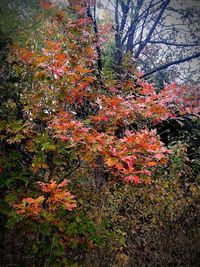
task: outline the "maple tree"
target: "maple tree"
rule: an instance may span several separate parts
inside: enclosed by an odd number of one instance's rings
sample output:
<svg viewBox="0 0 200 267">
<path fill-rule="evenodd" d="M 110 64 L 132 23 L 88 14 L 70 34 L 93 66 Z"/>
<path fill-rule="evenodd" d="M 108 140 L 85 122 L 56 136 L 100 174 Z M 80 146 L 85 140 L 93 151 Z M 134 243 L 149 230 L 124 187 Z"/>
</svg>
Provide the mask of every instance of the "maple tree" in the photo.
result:
<svg viewBox="0 0 200 267">
<path fill-rule="evenodd" d="M 11 221 L 23 220 L 31 225 L 32 221 L 41 226 L 41 232 L 47 223 L 49 231 L 47 235 L 58 238 L 59 245 L 69 248 L 76 244 L 87 244 L 88 247 L 93 248 L 103 241 L 95 235 L 106 236 L 108 227 L 102 225 L 104 215 L 95 218 L 97 229 L 93 229 L 91 217 L 87 221 L 81 212 L 85 202 L 90 202 L 91 196 L 87 196 L 87 188 L 91 195 L 97 192 L 104 192 L 105 188 L 111 191 L 118 186 L 126 188 L 129 183 L 133 187 L 142 188 L 157 184 L 156 175 L 166 169 L 174 150 L 163 143 L 155 128 L 164 121 L 175 120 L 181 123 L 184 117 L 197 118 L 199 114 L 198 87 L 180 86 L 173 84 L 167 86 L 159 93 L 154 86 L 143 81 L 140 74 L 127 62 L 127 78 L 118 77 L 111 79 L 102 72 L 99 76 L 98 59 L 98 48 L 101 43 L 98 33 L 94 31 L 93 22 L 88 14 L 88 8 L 93 5 L 93 1 L 69 1 L 67 10 L 59 9 L 49 2 L 43 2 L 42 7 L 51 11 L 51 17 L 47 19 L 41 31 L 46 33 L 41 38 L 39 46 L 35 40 L 34 32 L 28 47 L 12 46 L 8 61 L 20 74 L 24 83 L 24 89 L 20 96 L 22 111 L 22 118 L 1 122 L 1 139 L 5 142 L 2 151 L 1 172 L 6 177 L 13 174 L 3 167 L 7 159 L 6 151 L 8 146 L 12 152 L 18 150 L 19 154 L 15 158 L 20 157 L 24 163 L 22 172 L 20 162 L 12 165 L 16 171 L 18 178 L 22 183 L 15 190 L 11 180 L 10 194 L 15 198 L 11 201 Z M 68 224 L 75 228 L 74 232 L 65 226 Z M 79 229 L 82 219 L 84 231 Z M 122 232 L 118 231 L 118 237 Z M 54 226 L 57 230 L 56 235 Z"/>
</svg>

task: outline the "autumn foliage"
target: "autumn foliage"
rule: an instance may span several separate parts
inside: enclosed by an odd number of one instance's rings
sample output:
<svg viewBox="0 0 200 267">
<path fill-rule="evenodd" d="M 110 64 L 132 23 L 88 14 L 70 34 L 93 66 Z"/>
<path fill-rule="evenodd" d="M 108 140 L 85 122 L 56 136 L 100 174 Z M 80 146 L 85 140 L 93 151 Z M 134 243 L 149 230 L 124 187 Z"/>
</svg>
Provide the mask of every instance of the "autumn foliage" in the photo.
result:
<svg viewBox="0 0 200 267">
<path fill-rule="evenodd" d="M 46 34 L 41 37 L 39 45 L 29 42 L 28 47 L 12 46 L 8 60 L 21 75 L 24 88 L 20 96 L 22 111 L 22 116 L 2 124 L 2 139 L 5 143 L 2 152 L 4 158 L 2 162 L 1 173 L 10 176 L 10 170 L 4 170 L 7 146 L 13 151 L 18 150 L 21 154 L 26 181 L 14 186 L 7 191 L 15 196 L 10 205 L 11 210 L 18 215 L 16 222 L 30 224 L 34 222 L 42 227 L 47 224 L 48 232 L 47 236 L 58 238 L 63 250 L 85 244 L 92 249 L 98 247 L 98 238 L 93 236 L 99 234 L 99 240 L 103 240 L 103 236 L 110 237 L 102 231 L 108 231 L 109 227 L 103 225 L 104 219 L 101 210 L 107 214 L 102 205 L 98 205 L 99 215 L 88 212 L 91 200 L 97 194 L 108 194 L 110 199 L 114 199 L 117 195 L 111 193 L 118 187 L 126 194 L 128 185 L 139 190 L 144 187 L 161 188 L 158 176 L 166 175 L 167 169 L 175 152 L 173 147 L 169 147 L 162 141 L 156 129 L 166 121 L 175 120 L 181 125 L 184 118 L 197 118 L 199 114 L 198 87 L 179 86 L 175 84 L 167 85 L 163 90 L 159 91 L 153 85 L 143 81 L 134 67 L 128 69 L 126 77 L 109 79 L 102 71 L 100 77 L 97 67 L 98 54 L 96 47 L 102 43 L 94 33 L 92 20 L 87 15 L 87 10 L 93 6 L 92 1 L 79 1 L 72 5 L 70 0 L 68 10 L 62 10 L 47 2 L 42 2 L 42 7 L 52 12 L 50 18 L 46 19 L 41 31 Z M 83 223 L 83 230 L 74 230 L 66 228 L 68 223 L 74 229 L 80 225 L 84 212 L 90 215 L 87 223 Z M 126 263 L 128 259 L 122 251 L 116 257 L 117 261 Z M 97 225 L 97 231 L 89 228 L 93 223 Z M 15 166 L 16 175 L 20 176 L 20 170 Z M 120 249 L 125 250 L 124 242 Z M 72 266 L 67 263 L 63 265 L 56 266 Z M 111 240 L 117 241 L 112 235 Z M 116 231 L 119 237 L 121 233 Z M 51 256 L 52 252 L 46 253 Z"/>
</svg>

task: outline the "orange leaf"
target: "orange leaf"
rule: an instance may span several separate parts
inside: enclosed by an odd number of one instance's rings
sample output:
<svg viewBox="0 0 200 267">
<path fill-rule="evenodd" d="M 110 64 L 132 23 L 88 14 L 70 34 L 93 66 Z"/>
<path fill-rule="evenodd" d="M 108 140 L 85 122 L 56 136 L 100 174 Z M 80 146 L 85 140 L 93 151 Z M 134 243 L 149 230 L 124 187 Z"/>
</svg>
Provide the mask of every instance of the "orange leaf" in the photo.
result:
<svg viewBox="0 0 200 267">
<path fill-rule="evenodd" d="M 40 2 L 40 6 L 45 9 L 49 9 L 52 8 L 53 5 L 50 1 L 44 0 Z"/>
<path fill-rule="evenodd" d="M 77 71 L 84 74 L 85 73 L 89 73 L 93 71 L 91 69 L 87 69 L 80 65 L 81 66 L 77 66 L 76 69 Z"/>
<path fill-rule="evenodd" d="M 65 54 L 58 54 L 55 56 L 55 60 L 56 59 L 60 61 L 64 61 L 66 58 Z"/>
<path fill-rule="evenodd" d="M 148 166 L 152 166 L 152 167 L 157 165 L 159 163 L 155 162 L 148 162 L 147 164 Z"/>
</svg>

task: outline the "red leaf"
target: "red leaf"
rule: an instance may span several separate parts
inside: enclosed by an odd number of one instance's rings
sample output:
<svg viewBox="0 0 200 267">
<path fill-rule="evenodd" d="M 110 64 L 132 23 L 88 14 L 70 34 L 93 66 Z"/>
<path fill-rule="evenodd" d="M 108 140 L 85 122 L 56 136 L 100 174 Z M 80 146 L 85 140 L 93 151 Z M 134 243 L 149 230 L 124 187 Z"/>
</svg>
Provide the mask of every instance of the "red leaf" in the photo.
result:
<svg viewBox="0 0 200 267">
<path fill-rule="evenodd" d="M 136 176 L 131 175 L 124 177 L 123 180 L 128 183 L 128 182 L 133 183 L 137 185 L 137 184 L 141 183 L 140 180 L 139 176 Z"/>
</svg>

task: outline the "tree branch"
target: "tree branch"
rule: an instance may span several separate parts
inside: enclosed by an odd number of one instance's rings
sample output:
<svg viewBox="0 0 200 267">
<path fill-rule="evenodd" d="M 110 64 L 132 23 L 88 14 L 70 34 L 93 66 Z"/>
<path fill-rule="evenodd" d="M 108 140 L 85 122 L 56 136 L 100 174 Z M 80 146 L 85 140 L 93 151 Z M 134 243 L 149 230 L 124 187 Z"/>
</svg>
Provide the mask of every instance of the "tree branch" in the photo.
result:
<svg viewBox="0 0 200 267">
<path fill-rule="evenodd" d="M 123 32 L 125 26 L 127 21 L 127 16 L 130 8 L 130 4 L 131 0 L 128 0 L 127 4 L 124 3 L 124 1 L 122 1 L 121 6 L 123 15 L 122 17 L 120 29 L 120 32 Z"/>
<path fill-rule="evenodd" d="M 132 32 L 133 31 L 133 27 L 136 22 L 141 18 L 142 18 L 142 17 L 148 10 L 148 8 L 145 10 L 132 21 L 131 22 L 130 26 L 129 26 L 127 31 L 124 37 L 123 38 L 122 43 L 124 44 L 126 40 Z M 152 5 L 151 8 L 161 3 L 162 1 L 163 0 L 159 1 Z"/>
<path fill-rule="evenodd" d="M 148 9 L 143 22 L 141 31 L 140 36 L 140 45 L 142 42 L 143 38 L 143 34 L 145 26 L 146 21 L 149 14 L 149 12 L 151 8 L 153 1 L 154 0 L 151 0 L 150 4 L 149 5 Z"/>
<path fill-rule="evenodd" d="M 101 75 L 102 67 L 102 63 L 101 48 L 99 44 L 98 44 L 99 42 L 98 29 L 96 15 L 96 2 L 95 0 L 94 7 L 94 16 L 92 16 L 91 11 L 89 6 L 87 9 L 87 16 L 92 20 L 94 32 L 95 34 L 97 44 L 96 45 L 96 50 L 98 57 L 97 59 L 98 73 L 100 83 L 102 84 L 102 79 Z"/>
<path fill-rule="evenodd" d="M 156 27 L 163 15 L 167 7 L 170 2 L 170 0 L 166 0 L 166 1 L 162 3 L 162 7 L 155 21 L 146 38 L 143 43 L 141 43 L 140 47 L 139 45 L 138 51 L 136 53 L 135 58 L 138 58 L 141 52 L 146 45 L 150 40 L 153 33 L 156 28 Z"/>
<path fill-rule="evenodd" d="M 28 30 L 39 24 L 41 21 L 42 23 L 42 19 L 38 21 L 36 21 L 36 22 L 32 24 L 27 26 L 27 27 L 22 28 L 18 28 L 14 29 L 7 33 L 8 35 L 16 32 L 20 32 L 23 31 Z"/>
<path fill-rule="evenodd" d="M 129 33 L 128 37 L 127 41 L 127 45 L 126 50 L 127 52 L 130 51 L 132 52 L 133 48 L 133 43 L 134 37 L 136 30 L 136 25 L 138 24 L 132 22 L 136 20 L 134 19 L 135 20 L 131 21 L 131 26 L 132 24 L 131 31 Z M 134 14 L 134 18 L 137 18 L 138 20 L 140 10 L 142 7 L 144 3 L 144 0 L 137 0 L 137 8 L 135 10 Z M 127 37 L 124 37 L 124 42 L 125 40 Z M 128 33 L 129 29 L 127 32 Z M 137 23 L 137 20 L 136 21 Z"/>
<path fill-rule="evenodd" d="M 177 65 L 191 60 L 196 58 L 200 57 L 200 52 L 199 52 L 195 54 L 191 56 L 190 56 L 177 60 L 167 63 L 151 70 L 148 72 L 144 74 L 143 74 L 141 78 L 147 77 L 148 76 L 154 73 L 163 69 L 165 69 L 173 65 Z"/>
<path fill-rule="evenodd" d="M 116 69 L 119 75 L 120 69 L 120 68 L 122 61 L 122 51 L 121 34 L 120 30 L 119 15 L 119 5 L 120 1 L 118 0 L 116 0 L 115 5 L 115 43 L 116 47 L 115 56 Z"/>
<path fill-rule="evenodd" d="M 173 43 L 165 41 L 150 41 L 147 43 L 156 44 L 162 44 L 171 46 L 184 47 L 189 47 L 200 46 L 200 42 L 198 45 L 198 43 L 190 44 Z"/>
</svg>

